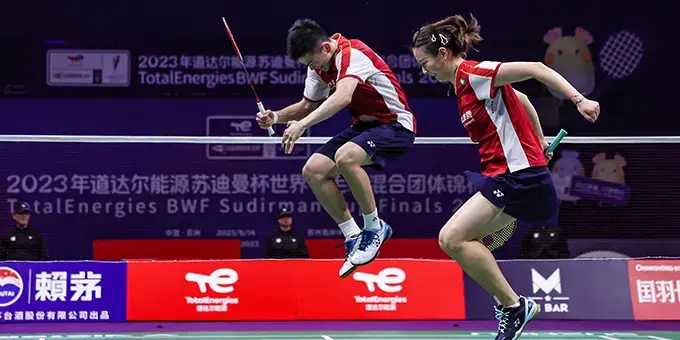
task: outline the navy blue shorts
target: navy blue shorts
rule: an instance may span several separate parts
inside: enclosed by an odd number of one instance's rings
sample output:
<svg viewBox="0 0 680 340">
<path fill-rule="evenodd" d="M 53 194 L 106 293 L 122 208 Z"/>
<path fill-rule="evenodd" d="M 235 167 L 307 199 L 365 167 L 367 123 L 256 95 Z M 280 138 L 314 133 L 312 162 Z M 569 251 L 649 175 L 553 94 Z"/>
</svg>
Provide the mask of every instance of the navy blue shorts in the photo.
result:
<svg viewBox="0 0 680 340">
<path fill-rule="evenodd" d="M 371 157 L 373 164 L 366 166 L 380 170 L 384 169 L 387 161 L 392 160 L 404 155 L 408 151 L 415 141 L 415 134 L 397 122 L 387 124 L 376 122 L 360 122 L 341 132 L 315 151 L 335 161 L 335 155 L 338 149 L 346 143 L 351 141 L 364 149 L 367 154 Z"/>
<path fill-rule="evenodd" d="M 477 188 L 484 197 L 500 208 L 504 208 L 504 212 L 520 221 L 530 223 L 553 224 L 557 221 L 559 202 L 550 172 L 547 167 L 531 167 L 512 173 L 508 172 L 494 177 L 489 177 L 476 172 L 464 171 L 471 183 Z"/>
</svg>

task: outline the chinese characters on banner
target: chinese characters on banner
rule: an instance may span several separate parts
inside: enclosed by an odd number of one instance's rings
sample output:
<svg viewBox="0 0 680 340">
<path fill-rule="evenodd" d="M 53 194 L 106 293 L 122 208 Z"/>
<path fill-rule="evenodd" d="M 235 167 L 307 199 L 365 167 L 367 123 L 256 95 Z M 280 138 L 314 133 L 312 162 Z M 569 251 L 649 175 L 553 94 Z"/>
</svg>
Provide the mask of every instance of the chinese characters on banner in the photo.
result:
<svg viewBox="0 0 680 340">
<path fill-rule="evenodd" d="M 343 280 L 337 276 L 337 260 L 271 260 L 170 261 L 92 262 L 0 262 L 0 322 L 83 322 L 239 320 L 387 320 L 457 320 L 493 319 L 488 307 L 493 304 L 492 297 L 465 275 L 453 260 L 380 259 L 359 269 Z M 508 279 L 519 292 L 537 301 L 543 310 L 538 319 L 577 320 L 678 320 L 680 260 L 624 260 L 500 261 L 501 270 L 509 274 Z M 271 282 L 286 282 L 286 289 L 271 289 Z M 163 276 L 165 288 L 159 290 L 157 278 Z"/>
<path fill-rule="evenodd" d="M 35 214 L 82 214 L 111 215 L 119 220 L 133 214 L 150 215 L 159 213 L 176 214 L 195 214 L 217 209 L 221 214 L 238 213 L 270 213 L 286 208 L 302 213 L 322 211 L 319 201 L 291 201 L 290 197 L 311 193 L 301 173 L 283 173 L 267 174 L 259 173 L 209 174 L 205 173 L 197 174 L 152 173 L 110 174 L 103 173 L 93 174 L 76 173 L 72 174 L 12 174 L 6 177 L 7 194 L 27 195 L 36 194 L 57 194 L 74 198 L 56 197 L 52 199 L 31 201 Z M 476 190 L 463 174 L 412 174 L 369 174 L 380 211 L 399 213 L 441 213 L 445 211 L 441 201 L 433 199 L 429 195 L 469 196 Z M 126 197 L 130 196 L 162 198 L 166 199 L 132 203 L 123 199 L 119 201 L 104 200 L 108 197 Z M 336 181 L 342 194 L 350 194 L 349 189 L 344 179 L 338 177 Z M 463 203 L 462 199 L 452 201 L 454 211 Z M 16 204 L 20 200 L 8 197 L 7 203 Z M 201 194 L 205 199 L 190 198 L 184 199 L 182 195 L 193 197 Z M 272 200 L 257 200 L 252 197 L 266 197 Z M 398 199 L 393 196 L 401 198 L 407 194 L 409 200 Z M 210 195 L 221 199 L 212 201 Z"/>
<path fill-rule="evenodd" d="M 226 85 L 248 85 L 245 73 L 237 56 L 215 55 L 154 55 L 142 54 L 137 56 L 137 83 L 143 86 L 197 86 L 210 89 Z M 303 86 L 306 78 L 306 66 L 283 55 L 243 55 L 244 63 L 249 73 L 251 79 L 255 85 L 292 85 L 296 88 Z M 439 84 L 437 80 L 422 73 L 422 67 L 411 54 L 389 54 L 381 56 L 393 72 L 402 85 L 422 84 Z"/>
<path fill-rule="evenodd" d="M 0 262 L 0 322 L 87 322 L 124 321 L 126 317 L 125 312 L 126 278 L 126 263 L 85 262 Z"/>
<path fill-rule="evenodd" d="M 37 218 L 49 218 L 50 224 L 60 225 L 83 224 L 90 218 L 93 225 L 106 225 L 96 231 L 111 239 L 162 238 L 239 238 L 244 249 L 257 249 L 262 247 L 262 238 L 267 237 L 275 221 L 274 216 L 283 208 L 294 211 L 298 220 L 307 216 L 322 218 L 327 216 L 321 205 L 311 192 L 301 172 L 247 173 L 245 166 L 229 166 L 235 173 L 175 173 L 171 172 L 89 173 L 75 170 L 101 168 L 87 160 L 79 160 L 74 165 L 75 171 L 51 174 L 39 173 L 12 173 L 6 176 L 6 195 L 7 211 L 23 200 L 27 200 Z M 464 175 L 459 173 L 377 173 L 370 175 L 378 209 L 385 218 L 415 218 L 425 215 L 438 215 L 445 219 L 458 209 L 475 190 Z M 299 231 L 309 238 L 322 237 L 342 237 L 340 230 L 333 225 L 306 222 L 300 225 Z M 356 215 L 360 208 L 352 198 L 347 184 L 340 176 L 336 181 L 341 191 L 348 199 L 349 209 Z M 57 251 L 72 249 L 52 243 L 53 248 Z M 89 245 L 93 240 L 78 239 L 78 244 Z M 262 254 L 258 251 L 251 255 L 246 253 L 244 257 L 258 257 Z M 143 222 L 144 228 L 128 229 Z M 122 226 L 107 232 L 107 228 L 115 225 Z M 153 223 L 149 223 L 148 216 L 155 216 Z M 422 230 L 417 234 L 423 238 Z"/>
<path fill-rule="evenodd" d="M 636 320 L 676 320 L 680 319 L 680 260 L 630 260 L 628 264 L 630 289 L 633 306 L 634 316 Z"/>
</svg>

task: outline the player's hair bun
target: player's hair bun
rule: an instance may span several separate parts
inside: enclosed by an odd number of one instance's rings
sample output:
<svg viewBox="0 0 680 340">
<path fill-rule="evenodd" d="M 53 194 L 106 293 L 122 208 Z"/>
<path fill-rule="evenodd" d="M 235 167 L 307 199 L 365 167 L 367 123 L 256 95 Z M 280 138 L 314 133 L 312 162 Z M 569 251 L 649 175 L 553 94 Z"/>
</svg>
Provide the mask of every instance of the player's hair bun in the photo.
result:
<svg viewBox="0 0 680 340">
<path fill-rule="evenodd" d="M 469 21 L 460 15 L 454 15 L 434 23 L 423 26 L 413 35 L 411 46 L 413 48 L 424 46 L 430 54 L 435 55 L 440 47 L 446 47 L 451 50 L 454 54 L 464 54 L 477 43 L 483 40 L 480 34 L 480 26 L 475 18 L 471 14 Z"/>
</svg>

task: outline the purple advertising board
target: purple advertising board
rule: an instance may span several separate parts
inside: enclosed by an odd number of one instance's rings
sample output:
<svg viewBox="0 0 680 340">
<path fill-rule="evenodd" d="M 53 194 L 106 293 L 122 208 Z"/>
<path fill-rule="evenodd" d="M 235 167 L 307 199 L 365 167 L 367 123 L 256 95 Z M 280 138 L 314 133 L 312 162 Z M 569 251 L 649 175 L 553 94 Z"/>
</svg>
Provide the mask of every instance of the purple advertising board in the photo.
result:
<svg viewBox="0 0 680 340">
<path fill-rule="evenodd" d="M 126 310 L 127 264 L 122 262 L 0 262 L 0 322 L 125 322 Z"/>
<path fill-rule="evenodd" d="M 542 309 L 537 319 L 594 319 L 630 320 L 633 318 L 626 260 L 554 260 L 526 261 L 518 260 L 516 261 L 499 261 L 499 266 L 511 285 L 518 294 L 534 299 Z M 481 286 L 465 275 L 465 286 L 466 314 L 468 319 L 494 319 L 493 310 L 494 300 Z"/>
<path fill-rule="evenodd" d="M 32 223 L 45 235 L 51 258 L 63 260 L 92 260 L 92 242 L 97 239 L 234 238 L 242 240 L 243 258 L 258 258 L 264 255 L 264 242 L 276 226 L 276 212 L 283 207 L 294 210 L 294 227 L 308 238 L 340 237 L 339 229 L 322 208 L 303 179 L 301 172 L 307 158 L 319 145 L 297 145 L 293 155 L 283 155 L 279 145 L 185 144 L 126 143 L 122 144 L 62 143 L 0 143 L 0 157 L 4 165 L 0 169 L 0 223 L 11 227 L 10 211 L 16 202 L 27 201 L 33 208 Z M 637 235 L 654 227 L 656 236 L 668 235 L 677 229 L 663 227 L 678 222 L 670 201 L 665 199 L 668 186 L 680 182 L 680 175 L 666 170 L 680 165 L 676 144 L 621 144 L 563 145 L 559 147 L 551 164 L 562 203 L 559 225 L 569 230 L 570 237 Z M 0 127 L 1 134 L 53 134 L 163 136 L 266 136 L 266 131 L 259 129 L 252 118 L 257 110 L 254 100 L 133 100 L 80 99 L 34 100 L 0 100 L 0 111 L 15 118 Z M 436 238 L 441 227 L 475 190 L 462 173 L 466 170 L 479 171 L 479 155 L 475 145 L 422 145 L 418 144 L 404 157 L 388 164 L 384 172 L 369 170 L 380 215 L 393 225 L 396 238 Z M 419 136 L 466 136 L 460 123 L 441 124 L 441 118 L 456 115 L 455 99 L 412 99 L 411 106 L 416 114 Z M 616 171 L 616 180 L 629 188 L 626 200 L 614 205 L 597 199 L 564 194 L 575 174 L 584 174 L 587 178 L 613 182 L 608 173 Z M 309 130 L 309 136 L 332 136 L 350 125 L 349 115 L 343 111 Z M 337 180 L 357 221 L 361 221 L 359 210 L 342 178 Z M 278 109 L 300 98 L 263 100 L 267 108 Z M 517 257 L 516 247 L 502 247 L 495 253 L 500 259 Z M 277 136 L 284 128 L 277 125 Z"/>
<path fill-rule="evenodd" d="M 317 201 L 301 174 L 306 160 L 319 145 L 297 145 L 293 155 L 285 155 L 277 144 L 254 145 L 154 144 L 0 143 L 0 153 L 6 166 L 0 169 L 3 186 L 0 196 L 6 212 L 19 201 L 27 201 L 33 208 L 32 222 L 48 236 L 48 248 L 55 259 L 89 259 L 92 255 L 92 241 L 98 239 L 237 238 L 242 240 L 243 258 L 263 257 L 265 240 L 276 227 L 276 215 L 281 207 L 295 211 L 294 226 L 307 237 L 340 237 L 339 229 Z M 36 119 L 32 132 L 74 134 L 266 136 L 266 131 L 259 129 L 253 119 L 256 108 L 252 100 L 230 101 L 169 101 L 110 101 L 106 105 L 94 100 L 88 102 L 56 100 L 13 107 L 12 111 L 24 110 L 37 117 L 39 110 L 56 112 L 65 119 L 55 122 L 59 127 Z M 438 229 L 474 191 L 462 172 L 478 168 L 478 152 L 474 145 L 418 145 L 400 160 L 389 163 L 385 172 L 369 170 L 381 215 L 398 229 L 394 237 L 436 237 Z M 310 136 L 332 136 L 349 125 L 349 114 L 342 112 L 330 120 L 310 129 Z M 344 180 L 338 179 L 340 189 L 346 195 L 350 209 L 360 223 L 361 216 Z M 440 110 L 453 111 L 448 101 L 433 101 Z M 278 108 L 291 101 L 264 101 L 269 107 Z M 460 124 L 451 124 L 448 131 L 462 136 Z M 87 111 L 97 111 L 97 117 L 87 116 Z M 437 119 L 423 114 L 423 121 Z M 414 110 L 425 105 L 416 101 Z M 447 165 L 453 154 L 457 161 Z"/>
</svg>

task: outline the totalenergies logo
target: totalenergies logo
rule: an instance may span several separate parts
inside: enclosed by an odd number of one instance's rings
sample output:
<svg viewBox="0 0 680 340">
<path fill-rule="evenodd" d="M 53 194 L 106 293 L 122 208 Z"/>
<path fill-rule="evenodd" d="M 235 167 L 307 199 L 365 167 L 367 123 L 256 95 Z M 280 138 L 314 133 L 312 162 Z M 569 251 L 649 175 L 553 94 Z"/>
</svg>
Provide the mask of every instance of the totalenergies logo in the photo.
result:
<svg viewBox="0 0 680 340">
<path fill-rule="evenodd" d="M 23 281 L 21 277 L 18 272 L 11 268 L 7 267 L 0 267 L 0 307 L 5 307 L 9 306 L 13 304 L 21 297 L 23 290 L 24 286 Z"/>
</svg>

